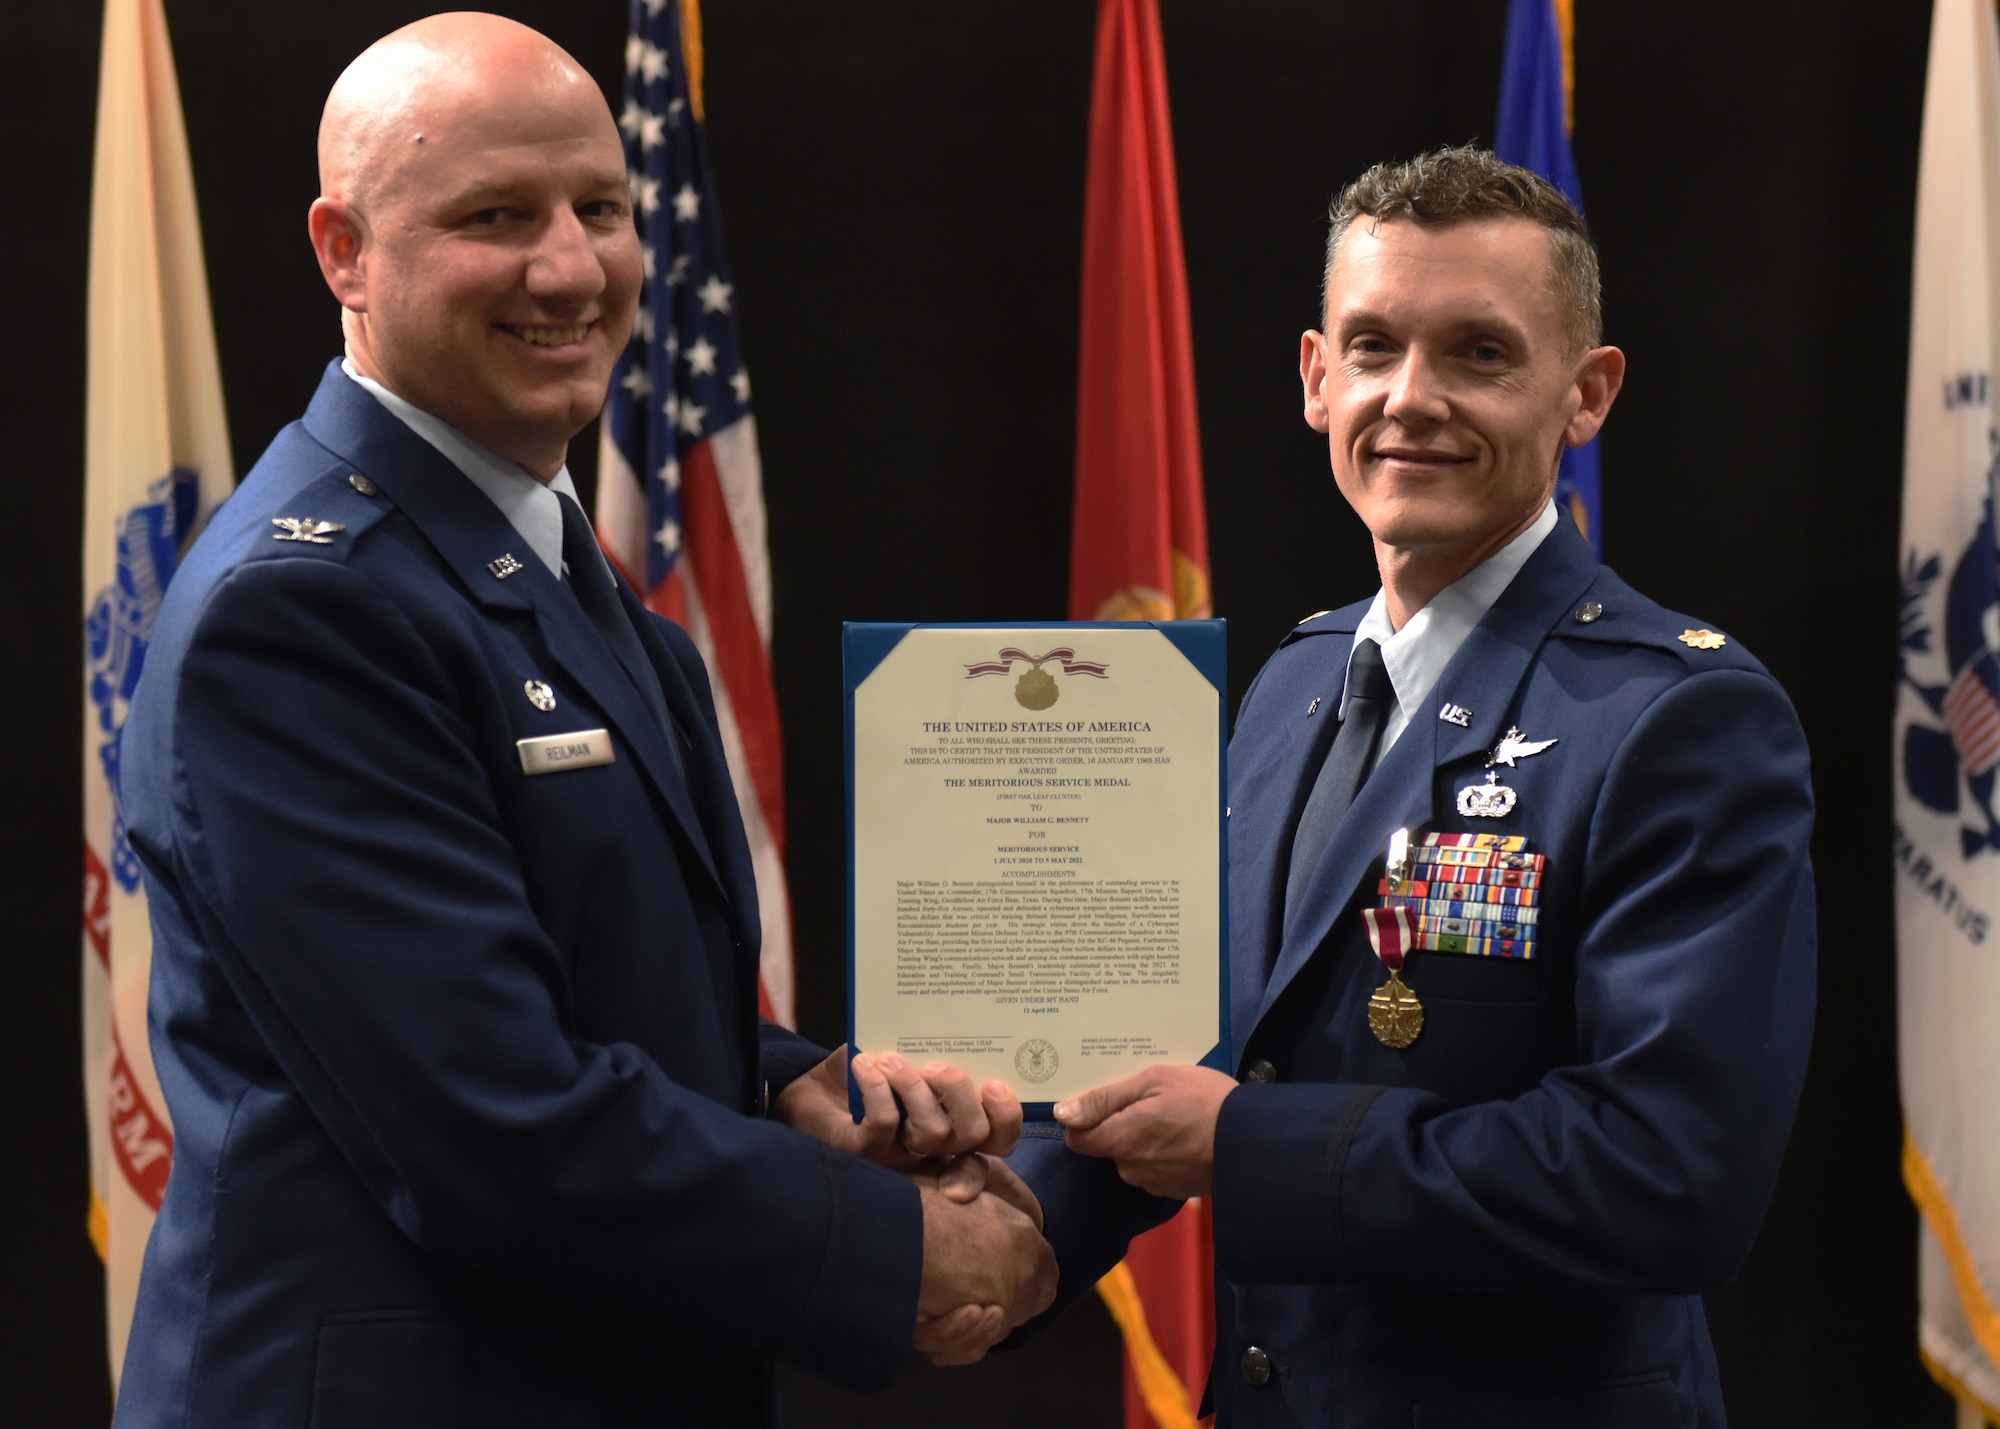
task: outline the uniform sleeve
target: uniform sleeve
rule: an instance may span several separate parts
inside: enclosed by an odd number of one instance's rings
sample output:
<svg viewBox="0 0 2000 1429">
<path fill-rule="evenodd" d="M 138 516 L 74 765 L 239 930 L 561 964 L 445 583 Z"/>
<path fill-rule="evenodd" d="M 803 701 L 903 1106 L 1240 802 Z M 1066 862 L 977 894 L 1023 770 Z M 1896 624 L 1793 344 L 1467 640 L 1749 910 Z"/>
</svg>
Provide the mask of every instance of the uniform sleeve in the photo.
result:
<svg viewBox="0 0 2000 1429">
<path fill-rule="evenodd" d="M 856 1387 L 880 1386 L 907 1352 L 922 1261 L 918 1193 L 902 1178 L 688 1091 L 632 1045 L 593 1045 L 565 1034 L 563 966 L 533 911 L 484 766 L 444 670 L 413 624 L 365 577 L 336 563 L 297 559 L 253 562 L 217 585 L 186 652 L 176 702 L 179 878 L 206 941 L 274 1060 L 376 1201 L 407 1237 L 435 1255 L 572 1299 L 698 1311 L 704 1330 Z"/>
<path fill-rule="evenodd" d="M 1807 749 L 1789 702 L 1769 676 L 1744 670 L 1694 674 L 1659 697 L 1635 725 L 1612 762 L 1589 827 L 1583 922 L 1575 957 L 1576 1059 L 1518 1098 L 1453 1109 L 1427 1091 L 1356 1086 L 1255 1086 L 1230 1093 L 1218 1122 L 1215 1201 L 1218 1262 L 1238 1283 L 1351 1281 L 1387 1286 L 1530 1292 L 1699 1292 L 1726 1282 L 1746 1258 L 1768 1204 L 1802 1084 L 1814 1004 L 1815 916 L 1808 848 L 1812 817 Z"/>
</svg>

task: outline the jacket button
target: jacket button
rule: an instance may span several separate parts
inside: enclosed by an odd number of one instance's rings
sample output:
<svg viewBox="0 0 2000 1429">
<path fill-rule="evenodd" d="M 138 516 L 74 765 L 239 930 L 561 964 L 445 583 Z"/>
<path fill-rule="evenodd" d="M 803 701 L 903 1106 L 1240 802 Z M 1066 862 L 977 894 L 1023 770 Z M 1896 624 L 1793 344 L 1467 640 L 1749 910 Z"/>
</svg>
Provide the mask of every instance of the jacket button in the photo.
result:
<svg viewBox="0 0 2000 1429">
<path fill-rule="evenodd" d="M 1277 1072 L 1275 1067 L 1270 1061 L 1259 1058 L 1248 1063 L 1243 1072 L 1241 1079 L 1242 1083 L 1271 1083 L 1277 1079 Z"/>
<path fill-rule="evenodd" d="M 1240 1371 L 1245 1381 L 1253 1386 L 1262 1386 L 1268 1383 L 1272 1376 L 1273 1366 L 1269 1355 L 1261 1348 L 1253 1345 L 1245 1350 L 1240 1360 Z"/>
</svg>

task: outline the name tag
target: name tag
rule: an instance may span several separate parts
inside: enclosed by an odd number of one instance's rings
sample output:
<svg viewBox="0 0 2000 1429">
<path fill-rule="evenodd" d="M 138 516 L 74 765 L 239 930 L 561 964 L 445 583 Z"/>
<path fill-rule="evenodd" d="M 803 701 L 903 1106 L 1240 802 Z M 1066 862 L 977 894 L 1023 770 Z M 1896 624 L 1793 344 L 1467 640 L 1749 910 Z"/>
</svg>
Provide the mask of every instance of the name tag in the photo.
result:
<svg viewBox="0 0 2000 1429">
<path fill-rule="evenodd" d="M 613 763 L 615 754 L 609 731 L 603 728 L 517 740 L 517 748 L 524 773 L 530 776 Z"/>
</svg>

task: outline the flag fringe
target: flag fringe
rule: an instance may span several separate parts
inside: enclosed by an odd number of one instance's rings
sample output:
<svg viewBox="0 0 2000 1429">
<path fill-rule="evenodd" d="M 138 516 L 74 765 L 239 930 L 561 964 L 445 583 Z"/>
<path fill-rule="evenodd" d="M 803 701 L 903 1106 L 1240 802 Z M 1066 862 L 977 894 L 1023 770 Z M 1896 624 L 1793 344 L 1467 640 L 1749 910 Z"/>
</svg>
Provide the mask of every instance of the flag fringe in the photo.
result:
<svg viewBox="0 0 2000 1429">
<path fill-rule="evenodd" d="M 87 1234 L 101 1262 L 109 1263 L 109 1219 L 108 1208 L 94 1190 L 90 1196 L 87 1217 Z"/>
<path fill-rule="evenodd" d="M 1902 1168 L 1906 1188 L 1941 1246 L 1970 1327 L 1988 1358 L 2000 1364 L 2000 1315 L 1981 1284 L 1957 1216 L 1931 1166 L 1906 1126 Z"/>
<path fill-rule="evenodd" d="M 1922 1365 L 1936 1383 L 1962 1405 L 1970 1406 L 1982 1416 L 1982 1423 L 1989 1425 L 2000 1424 L 2000 1410 L 1989 1405 L 1970 1390 L 1939 1361 L 1919 1345 L 1918 1352 Z"/>
<path fill-rule="evenodd" d="M 1149 1412 L 1161 1429 L 1201 1429 L 1188 1392 L 1152 1336 L 1142 1301 L 1132 1273 L 1122 1261 L 1097 1283 L 1097 1290 L 1123 1335 L 1129 1363 Z"/>
</svg>

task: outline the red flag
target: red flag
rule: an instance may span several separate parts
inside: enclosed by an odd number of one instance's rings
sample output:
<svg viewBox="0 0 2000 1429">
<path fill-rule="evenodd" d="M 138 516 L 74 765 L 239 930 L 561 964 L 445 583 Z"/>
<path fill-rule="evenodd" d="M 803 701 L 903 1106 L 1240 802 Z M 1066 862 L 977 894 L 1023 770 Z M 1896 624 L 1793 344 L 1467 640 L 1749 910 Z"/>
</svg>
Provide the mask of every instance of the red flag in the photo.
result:
<svg viewBox="0 0 2000 1429">
<path fill-rule="evenodd" d="M 1157 0 L 1099 0 L 1085 215 L 1076 468 L 1069 615 L 1080 620 L 1199 618 L 1211 612 L 1190 322 Z M 1206 1203 L 1198 1202 L 1133 1244 L 1127 1258 L 1098 1287 L 1126 1339 L 1125 1429 L 1192 1429 L 1214 1348 L 1212 1232 Z"/>
<path fill-rule="evenodd" d="M 1069 610 L 1071 619 L 1161 619 L 1210 615 L 1210 596 L 1190 324 L 1157 0 L 1100 0 L 1088 164 L 1083 265 L 1077 451 Z"/>
</svg>

